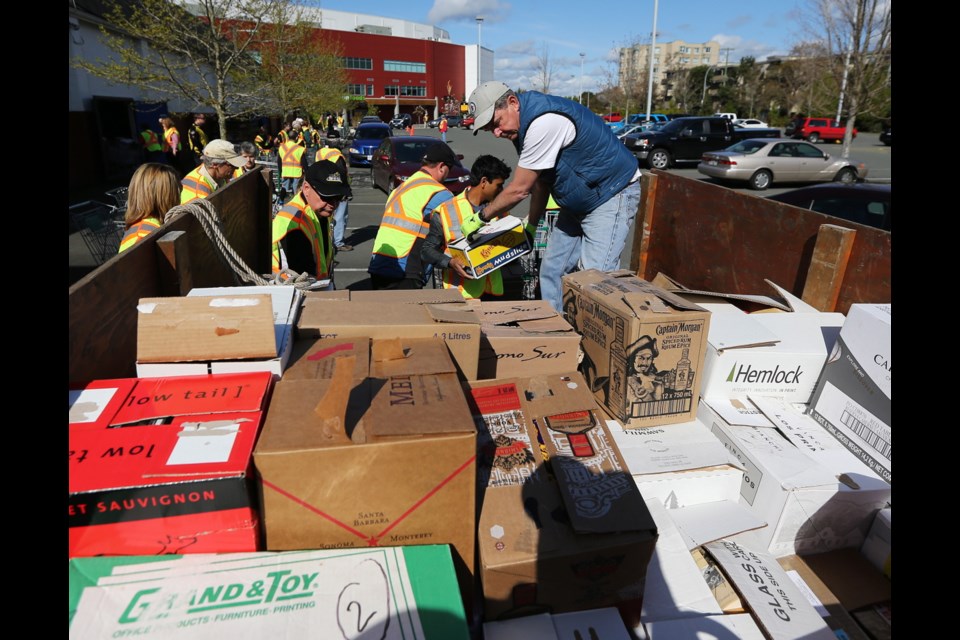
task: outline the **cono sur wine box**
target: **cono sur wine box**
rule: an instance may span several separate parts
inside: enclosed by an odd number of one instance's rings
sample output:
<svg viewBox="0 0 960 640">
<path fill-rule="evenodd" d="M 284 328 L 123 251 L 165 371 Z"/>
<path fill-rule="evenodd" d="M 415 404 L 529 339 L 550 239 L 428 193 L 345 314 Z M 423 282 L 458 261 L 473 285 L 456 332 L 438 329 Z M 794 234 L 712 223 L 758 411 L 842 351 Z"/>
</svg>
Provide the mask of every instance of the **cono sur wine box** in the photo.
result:
<svg viewBox="0 0 960 640">
<path fill-rule="evenodd" d="M 252 475 L 251 457 L 272 383 L 272 373 L 265 372 L 159 378 L 99 380 L 70 390 L 69 461 L 69 556 L 233 552 L 259 550 L 259 521 Z"/>
</svg>

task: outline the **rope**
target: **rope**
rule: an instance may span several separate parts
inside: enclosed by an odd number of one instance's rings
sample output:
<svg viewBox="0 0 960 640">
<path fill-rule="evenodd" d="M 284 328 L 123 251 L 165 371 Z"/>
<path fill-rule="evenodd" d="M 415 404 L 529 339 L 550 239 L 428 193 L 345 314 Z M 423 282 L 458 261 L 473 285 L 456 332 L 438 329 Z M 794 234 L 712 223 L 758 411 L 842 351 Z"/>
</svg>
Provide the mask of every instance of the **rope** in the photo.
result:
<svg viewBox="0 0 960 640">
<path fill-rule="evenodd" d="M 316 289 L 325 286 L 325 281 L 320 282 L 306 273 L 298 273 L 289 269 L 285 269 L 278 273 L 265 277 L 254 272 L 236 252 L 225 238 L 223 226 L 215 208 L 208 200 L 200 198 L 187 203 L 172 207 L 164 216 L 164 223 L 184 214 L 189 214 L 195 217 L 215 248 L 218 257 L 223 265 L 233 273 L 234 284 L 293 286 L 305 290 Z"/>
</svg>

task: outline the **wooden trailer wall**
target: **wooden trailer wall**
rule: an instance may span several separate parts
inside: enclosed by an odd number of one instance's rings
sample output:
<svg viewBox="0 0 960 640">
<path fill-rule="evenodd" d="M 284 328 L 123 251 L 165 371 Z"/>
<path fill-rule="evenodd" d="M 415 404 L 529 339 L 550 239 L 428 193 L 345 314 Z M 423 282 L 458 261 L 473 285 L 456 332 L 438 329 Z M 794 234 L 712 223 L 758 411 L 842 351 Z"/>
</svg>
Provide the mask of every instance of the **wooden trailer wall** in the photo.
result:
<svg viewBox="0 0 960 640">
<path fill-rule="evenodd" d="M 72 383 L 98 379 L 136 376 L 137 305 L 140 298 L 184 295 L 193 287 L 229 286 L 235 284 L 233 274 L 219 259 L 214 247 L 194 215 L 181 215 L 130 249 L 108 260 L 69 288 L 69 378 Z M 209 199 L 216 209 L 223 224 L 225 237 L 239 256 L 258 274 L 268 274 L 271 268 L 271 193 L 269 187 L 270 174 L 259 167 L 215 192 Z"/>
<path fill-rule="evenodd" d="M 891 301 L 891 233 L 800 208 L 654 169 L 642 177 L 642 193 L 631 254 L 630 269 L 646 280 L 652 280 L 659 271 L 691 289 L 730 293 L 770 295 L 771 291 L 763 279 L 769 279 L 820 310 L 846 313 L 852 303 L 886 303 Z"/>
</svg>

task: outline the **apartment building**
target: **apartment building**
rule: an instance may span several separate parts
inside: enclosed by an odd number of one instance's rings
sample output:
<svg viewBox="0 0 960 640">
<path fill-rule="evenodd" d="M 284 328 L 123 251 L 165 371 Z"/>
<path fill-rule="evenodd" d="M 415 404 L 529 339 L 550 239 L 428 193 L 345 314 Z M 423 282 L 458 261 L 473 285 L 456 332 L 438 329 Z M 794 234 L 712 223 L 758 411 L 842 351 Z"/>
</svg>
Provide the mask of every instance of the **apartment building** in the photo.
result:
<svg viewBox="0 0 960 640">
<path fill-rule="evenodd" d="M 713 41 L 697 43 L 676 40 L 669 42 L 656 42 L 653 47 L 653 72 L 654 94 L 661 93 L 668 71 L 680 68 L 686 69 L 706 65 L 716 65 L 720 64 L 721 47 L 719 42 Z M 618 83 L 622 88 L 637 82 L 646 81 L 650 65 L 651 44 L 639 44 L 632 47 L 619 48 L 619 66 Z"/>
</svg>

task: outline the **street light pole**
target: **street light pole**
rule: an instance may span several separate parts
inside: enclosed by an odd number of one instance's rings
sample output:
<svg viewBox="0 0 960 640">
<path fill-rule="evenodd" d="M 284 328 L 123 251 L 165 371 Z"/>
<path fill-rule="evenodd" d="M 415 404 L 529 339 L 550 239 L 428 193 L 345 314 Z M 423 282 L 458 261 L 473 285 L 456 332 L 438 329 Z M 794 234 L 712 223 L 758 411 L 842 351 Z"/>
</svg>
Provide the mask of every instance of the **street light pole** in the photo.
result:
<svg viewBox="0 0 960 640">
<path fill-rule="evenodd" d="M 482 23 L 484 19 L 481 15 L 475 18 L 478 25 L 477 57 L 477 86 L 481 85 L 481 43 Z"/>
<path fill-rule="evenodd" d="M 581 59 L 580 81 L 579 88 L 578 101 L 581 105 L 583 102 L 583 68 L 585 53 L 580 51 L 579 55 Z"/>
<path fill-rule="evenodd" d="M 658 0 L 654 0 L 654 5 L 653 26 L 649 56 L 650 60 L 649 69 L 648 87 L 646 107 L 646 120 L 650 120 L 651 107 L 652 101 L 653 82 L 654 72 L 654 57 L 656 37 L 656 28 L 658 8 Z"/>
<path fill-rule="evenodd" d="M 700 106 L 701 106 L 701 112 L 704 103 L 707 81 L 711 69 L 716 68 L 711 64 L 706 71 L 704 77 L 703 85 L 703 89 Z"/>
</svg>

